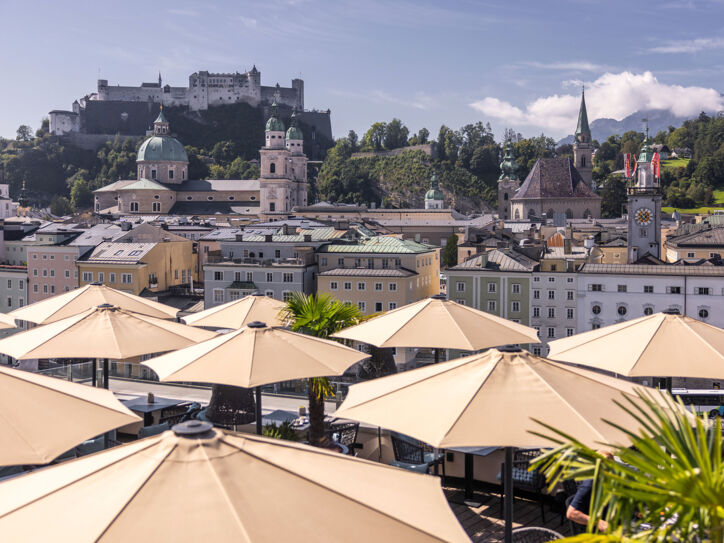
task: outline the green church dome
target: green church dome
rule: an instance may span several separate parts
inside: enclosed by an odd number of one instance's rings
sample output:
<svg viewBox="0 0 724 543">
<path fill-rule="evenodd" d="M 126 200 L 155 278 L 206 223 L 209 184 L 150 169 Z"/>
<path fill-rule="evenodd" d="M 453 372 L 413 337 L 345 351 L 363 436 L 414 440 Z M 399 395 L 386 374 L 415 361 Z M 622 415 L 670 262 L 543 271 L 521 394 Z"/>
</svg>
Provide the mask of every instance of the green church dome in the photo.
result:
<svg viewBox="0 0 724 543">
<path fill-rule="evenodd" d="M 297 127 L 295 126 L 291 126 L 287 131 L 286 135 L 286 139 L 289 140 L 303 140 L 303 134 L 301 130 Z"/>
<path fill-rule="evenodd" d="M 273 131 L 278 131 L 283 132 L 285 131 L 285 127 L 282 121 L 276 116 L 271 116 L 268 120 L 266 124 L 266 132 Z"/>
<path fill-rule="evenodd" d="M 137 162 L 145 161 L 156 162 L 165 161 L 188 162 L 188 156 L 182 144 L 176 139 L 172 137 L 155 135 L 145 140 L 139 148 L 137 156 Z"/>
<path fill-rule="evenodd" d="M 430 189 L 425 195 L 425 200 L 442 200 L 444 199 L 443 195 L 439 190 L 435 189 Z"/>
</svg>

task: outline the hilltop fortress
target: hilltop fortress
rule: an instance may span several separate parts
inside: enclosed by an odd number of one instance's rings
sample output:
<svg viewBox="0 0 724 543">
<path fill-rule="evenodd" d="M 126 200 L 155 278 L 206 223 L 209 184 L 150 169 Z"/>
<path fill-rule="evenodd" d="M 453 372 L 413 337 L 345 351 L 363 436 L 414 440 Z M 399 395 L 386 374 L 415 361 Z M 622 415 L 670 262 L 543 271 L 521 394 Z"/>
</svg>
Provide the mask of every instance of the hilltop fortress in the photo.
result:
<svg viewBox="0 0 724 543">
<path fill-rule="evenodd" d="M 123 136 L 142 136 L 148 134 L 161 105 L 169 107 L 177 106 L 187 108 L 189 112 L 200 112 L 212 107 L 244 102 L 256 107 L 264 107 L 266 113 L 275 96 L 279 107 L 290 110 L 296 108 L 300 120 L 332 140 L 330 111 L 304 111 L 304 80 L 297 78 L 291 80 L 291 87 L 261 85 L 261 73 L 255 66 L 245 73 L 211 73 L 207 71 L 194 72 L 189 77 L 188 86 L 172 86 L 163 82 L 160 73 L 157 82 L 145 82 L 137 86 L 109 85 L 107 79 L 99 79 L 96 92 L 74 101 L 71 110 L 54 110 L 49 112 L 49 131 L 56 136 L 65 136 L 82 147 L 95 147 L 116 134 Z"/>
</svg>

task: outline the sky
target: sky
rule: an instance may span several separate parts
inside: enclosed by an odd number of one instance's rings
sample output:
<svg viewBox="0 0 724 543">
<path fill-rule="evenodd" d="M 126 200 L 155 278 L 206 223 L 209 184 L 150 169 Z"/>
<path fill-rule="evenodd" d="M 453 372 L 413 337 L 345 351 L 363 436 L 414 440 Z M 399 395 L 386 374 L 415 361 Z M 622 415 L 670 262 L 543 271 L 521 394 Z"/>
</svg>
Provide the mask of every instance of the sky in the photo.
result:
<svg viewBox="0 0 724 543">
<path fill-rule="evenodd" d="M 499 138 L 507 127 L 529 136 L 543 133 L 559 139 L 575 130 L 581 85 L 585 83 L 589 120 L 604 117 L 620 119 L 640 109 L 667 109 L 680 116 L 724 110 L 724 69 L 724 0 L 654 1 L 537 0 L 493 1 L 479 0 L 267 0 L 142 2 L 38 1 L 0 0 L 0 136 L 13 137 L 20 123 L 36 128 L 51 109 L 70 109 L 73 100 L 95 91 L 99 75 L 111 84 L 132 85 L 157 80 L 159 70 L 166 84 L 186 86 L 189 74 L 202 69 L 214 72 L 246 71 L 256 64 L 264 85 L 290 86 L 292 77 L 305 79 L 305 107 L 331 110 L 334 136 L 343 137 L 352 128 L 361 136 L 373 122 L 399 118 L 414 132 L 425 126 L 435 137 L 442 123 L 454 129 L 471 122 L 490 122 Z"/>
</svg>

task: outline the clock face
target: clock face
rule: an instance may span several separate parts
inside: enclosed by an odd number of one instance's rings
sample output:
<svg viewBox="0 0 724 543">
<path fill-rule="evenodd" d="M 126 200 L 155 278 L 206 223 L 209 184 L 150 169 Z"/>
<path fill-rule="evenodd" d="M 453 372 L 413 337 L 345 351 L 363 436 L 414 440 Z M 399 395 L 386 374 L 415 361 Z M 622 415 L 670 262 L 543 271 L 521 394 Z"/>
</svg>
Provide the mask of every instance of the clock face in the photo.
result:
<svg viewBox="0 0 724 543">
<path fill-rule="evenodd" d="M 637 224 L 642 225 L 648 225 L 652 222 L 653 218 L 653 214 L 651 210 L 647 208 L 638 208 L 635 213 L 635 220 Z"/>
</svg>

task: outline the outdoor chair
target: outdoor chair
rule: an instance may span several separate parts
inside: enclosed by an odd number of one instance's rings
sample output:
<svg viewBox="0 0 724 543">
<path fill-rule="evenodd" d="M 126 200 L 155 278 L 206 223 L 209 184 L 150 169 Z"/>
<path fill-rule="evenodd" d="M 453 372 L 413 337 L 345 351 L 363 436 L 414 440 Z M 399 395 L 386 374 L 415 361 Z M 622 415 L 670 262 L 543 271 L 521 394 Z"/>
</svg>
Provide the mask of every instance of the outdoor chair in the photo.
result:
<svg viewBox="0 0 724 543">
<path fill-rule="evenodd" d="M 562 509 L 561 514 L 561 519 L 560 523 L 563 524 L 567 520 L 566 516 L 568 507 L 577 491 L 578 486 L 578 482 L 573 479 L 566 479 L 561 482 L 562 490 L 556 497 L 561 504 Z"/>
<path fill-rule="evenodd" d="M 174 425 L 182 421 L 183 417 L 187 414 L 190 404 L 183 404 L 181 405 L 162 409 L 160 415 L 159 419 L 159 423 L 168 423 L 169 427 Z"/>
<path fill-rule="evenodd" d="M 170 425 L 166 422 L 160 424 L 143 427 L 139 430 L 138 437 L 140 439 L 151 436 L 159 434 L 165 431 L 170 429 Z"/>
<path fill-rule="evenodd" d="M 188 407 L 188 408 L 182 417 L 180 422 L 185 422 L 185 421 L 194 419 L 199 411 L 201 411 L 202 407 L 200 403 L 196 402 L 192 402 Z"/>
<path fill-rule="evenodd" d="M 357 443 L 357 438 L 360 424 L 352 422 L 343 422 L 341 423 L 330 423 L 326 429 L 326 433 L 329 438 L 330 439 L 347 447 L 350 455 L 357 456 L 357 450 L 362 448 L 362 444 Z"/>
<path fill-rule="evenodd" d="M 525 527 L 512 530 L 512 541 L 515 543 L 543 543 L 556 540 L 563 539 L 563 535 L 550 529 L 539 527 Z"/>
<path fill-rule="evenodd" d="M 513 463 L 512 470 L 514 489 L 531 492 L 537 495 L 540 506 L 542 520 L 545 524 L 545 510 L 543 498 L 543 490 L 545 487 L 545 478 L 543 474 L 537 470 L 529 470 L 530 463 L 541 454 L 541 449 L 516 449 L 513 456 Z M 503 462 L 498 478 L 502 482 L 501 474 L 505 472 L 505 465 Z M 504 489 L 500 496 L 501 500 L 501 510 L 504 497 Z"/>
<path fill-rule="evenodd" d="M 429 473 L 429 469 L 434 466 L 434 474 L 438 475 L 438 466 L 442 465 L 443 481 L 446 477 L 445 471 L 444 454 L 425 450 L 425 444 L 408 436 L 394 432 L 390 432 L 395 460 L 391 462 L 391 465 L 412 471 L 423 473 Z"/>
</svg>

